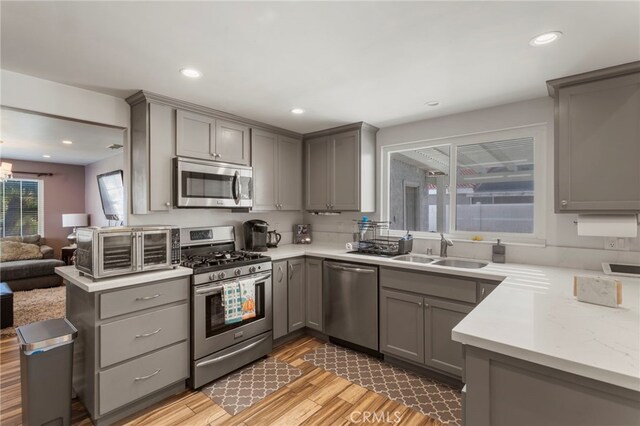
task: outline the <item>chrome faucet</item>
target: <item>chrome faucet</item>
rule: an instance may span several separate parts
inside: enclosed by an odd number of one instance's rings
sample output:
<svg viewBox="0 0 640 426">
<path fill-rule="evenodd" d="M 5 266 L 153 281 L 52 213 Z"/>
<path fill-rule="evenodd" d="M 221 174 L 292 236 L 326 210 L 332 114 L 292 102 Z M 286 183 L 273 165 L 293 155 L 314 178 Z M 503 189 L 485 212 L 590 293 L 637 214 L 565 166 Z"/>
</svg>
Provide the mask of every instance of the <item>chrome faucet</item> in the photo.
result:
<svg viewBox="0 0 640 426">
<path fill-rule="evenodd" d="M 444 257 L 443 258 L 447 257 L 447 250 L 449 246 L 453 246 L 453 242 L 450 240 L 445 238 L 443 234 L 444 233 L 440 233 L 441 237 L 440 246 L 440 257 Z"/>
</svg>

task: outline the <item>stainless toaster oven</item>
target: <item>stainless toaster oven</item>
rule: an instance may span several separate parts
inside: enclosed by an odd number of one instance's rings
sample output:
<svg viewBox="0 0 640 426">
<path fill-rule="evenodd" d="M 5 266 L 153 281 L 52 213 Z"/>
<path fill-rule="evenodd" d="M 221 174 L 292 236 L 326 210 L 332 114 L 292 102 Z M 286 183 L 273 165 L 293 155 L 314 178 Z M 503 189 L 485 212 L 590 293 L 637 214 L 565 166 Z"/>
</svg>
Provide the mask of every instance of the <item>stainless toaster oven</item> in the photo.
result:
<svg viewBox="0 0 640 426">
<path fill-rule="evenodd" d="M 180 262 L 180 228 L 172 226 L 144 226 L 142 227 L 89 227 L 77 229 L 76 268 L 83 274 L 96 279 L 152 270 L 165 269 L 170 269 L 178 266 Z"/>
</svg>

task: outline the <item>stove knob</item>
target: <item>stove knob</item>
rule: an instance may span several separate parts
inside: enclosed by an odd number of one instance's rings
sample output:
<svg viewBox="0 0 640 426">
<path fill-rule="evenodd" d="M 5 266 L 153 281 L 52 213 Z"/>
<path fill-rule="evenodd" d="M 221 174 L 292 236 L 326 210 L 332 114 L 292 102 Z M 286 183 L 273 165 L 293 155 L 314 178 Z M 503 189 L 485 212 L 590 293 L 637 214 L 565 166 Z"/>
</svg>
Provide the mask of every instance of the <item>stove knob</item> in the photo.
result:
<svg viewBox="0 0 640 426">
<path fill-rule="evenodd" d="M 238 268 L 234 270 L 234 274 L 237 276 L 240 276 L 241 274 L 241 270 Z"/>
<path fill-rule="evenodd" d="M 250 274 L 251 273 L 255 273 L 256 272 L 256 268 L 255 266 L 251 266 L 249 269 Z"/>
<path fill-rule="evenodd" d="M 215 275 L 213 272 L 211 275 L 210 273 L 209 279 L 210 281 L 214 281 L 215 279 Z"/>
<path fill-rule="evenodd" d="M 225 272 L 219 272 L 218 275 L 218 279 L 224 279 L 226 276 Z"/>
</svg>

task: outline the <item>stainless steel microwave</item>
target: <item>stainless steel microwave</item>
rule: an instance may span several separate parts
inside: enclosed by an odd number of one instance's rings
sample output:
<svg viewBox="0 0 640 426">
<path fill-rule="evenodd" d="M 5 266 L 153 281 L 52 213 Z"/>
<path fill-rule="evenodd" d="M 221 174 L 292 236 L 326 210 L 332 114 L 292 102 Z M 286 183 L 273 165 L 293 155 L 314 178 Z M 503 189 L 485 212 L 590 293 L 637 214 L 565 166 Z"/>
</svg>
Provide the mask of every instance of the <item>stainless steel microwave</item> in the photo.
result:
<svg viewBox="0 0 640 426">
<path fill-rule="evenodd" d="M 180 228 L 171 226 L 144 226 L 142 227 L 89 227 L 77 229 L 76 268 L 83 274 L 96 279 L 152 270 L 175 268 L 180 262 Z"/>
<path fill-rule="evenodd" d="M 175 206 L 184 208 L 193 207 L 247 208 L 252 208 L 253 177 L 252 168 L 231 164 L 182 158 L 177 156 L 174 160 L 174 182 Z"/>
</svg>

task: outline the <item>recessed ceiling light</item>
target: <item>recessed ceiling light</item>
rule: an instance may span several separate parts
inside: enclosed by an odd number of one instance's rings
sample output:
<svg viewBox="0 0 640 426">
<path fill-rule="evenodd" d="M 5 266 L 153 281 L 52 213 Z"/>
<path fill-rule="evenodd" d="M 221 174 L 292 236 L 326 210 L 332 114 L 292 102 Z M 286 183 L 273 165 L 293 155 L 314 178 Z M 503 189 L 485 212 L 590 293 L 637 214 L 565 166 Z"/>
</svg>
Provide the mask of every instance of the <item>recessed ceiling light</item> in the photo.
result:
<svg viewBox="0 0 640 426">
<path fill-rule="evenodd" d="M 180 70 L 181 74 L 187 77 L 192 78 L 197 78 L 201 76 L 201 72 L 195 69 L 189 68 L 184 68 Z"/>
<path fill-rule="evenodd" d="M 62 143 L 68 145 L 74 144 L 73 143 L 73 142 L 69 140 L 63 140 Z"/>
<path fill-rule="evenodd" d="M 45 158 L 50 158 L 51 156 L 47 154 L 43 154 L 42 157 Z"/>
<path fill-rule="evenodd" d="M 301 108 L 294 108 L 290 110 L 291 113 L 296 114 L 303 114 L 304 112 L 305 111 Z"/>
<path fill-rule="evenodd" d="M 434 107 L 439 105 L 439 101 L 429 101 L 424 104 L 430 107 Z"/>
<path fill-rule="evenodd" d="M 535 47 L 545 45 L 554 42 L 560 38 L 563 33 L 559 31 L 552 31 L 545 33 L 541 34 L 531 39 L 529 43 L 530 45 Z"/>
</svg>

